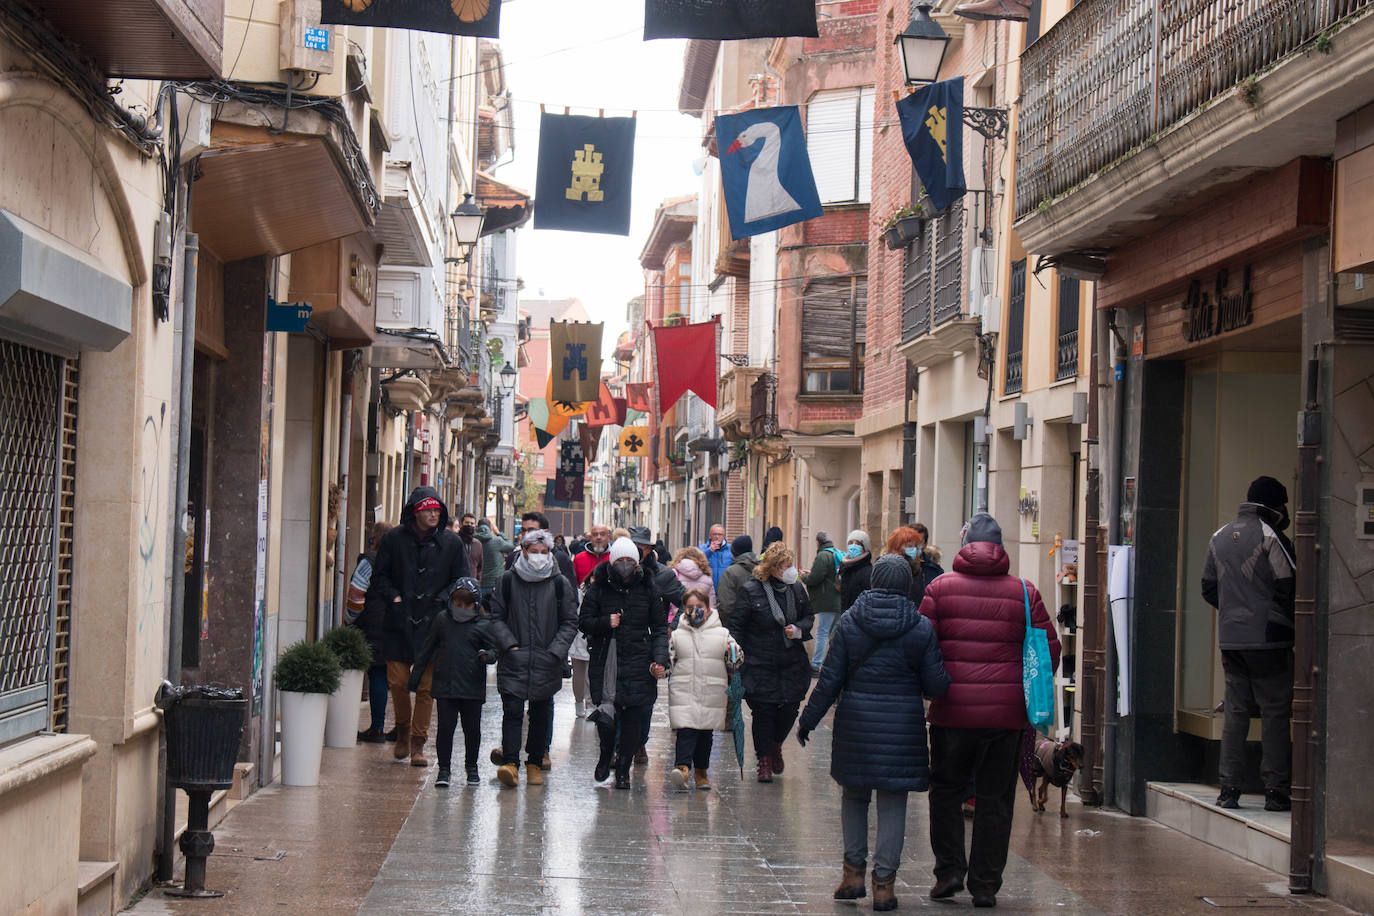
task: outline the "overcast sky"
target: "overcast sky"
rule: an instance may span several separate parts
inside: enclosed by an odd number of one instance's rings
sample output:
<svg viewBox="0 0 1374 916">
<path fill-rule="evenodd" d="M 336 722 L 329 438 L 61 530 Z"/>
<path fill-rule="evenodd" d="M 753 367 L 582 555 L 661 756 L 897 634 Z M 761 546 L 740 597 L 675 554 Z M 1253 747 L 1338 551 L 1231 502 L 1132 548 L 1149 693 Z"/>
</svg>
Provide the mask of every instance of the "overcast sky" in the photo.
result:
<svg viewBox="0 0 1374 916">
<path fill-rule="evenodd" d="M 514 98 L 515 151 L 513 160 L 495 170 L 496 177 L 533 194 L 535 187 L 540 102 L 556 113 L 571 105 L 573 114 L 626 116 L 637 109 L 631 233 L 629 237 L 526 228 L 518 230 L 518 270 L 525 283 L 523 298 L 579 298 L 594 321 L 605 321 L 609 340 L 625 328 L 625 303 L 644 289 L 638 256 L 650 229 L 654 212 L 661 200 L 697 192 L 699 181 L 692 164 L 700 154 L 701 122 L 676 111 L 685 40 L 642 41 L 644 0 L 597 0 L 593 3 L 557 3 L 544 0 L 507 0 L 502 7 L 500 31 L 507 81 Z"/>
</svg>

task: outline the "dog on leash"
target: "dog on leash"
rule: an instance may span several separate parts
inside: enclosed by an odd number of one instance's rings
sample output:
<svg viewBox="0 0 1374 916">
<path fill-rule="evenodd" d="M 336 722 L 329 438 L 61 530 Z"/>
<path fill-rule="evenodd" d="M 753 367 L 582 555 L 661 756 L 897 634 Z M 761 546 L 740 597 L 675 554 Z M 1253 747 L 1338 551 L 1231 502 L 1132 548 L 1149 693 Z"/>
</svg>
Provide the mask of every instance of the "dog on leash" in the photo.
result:
<svg viewBox="0 0 1374 916">
<path fill-rule="evenodd" d="M 1057 743 L 1030 729 L 1026 735 L 1021 764 L 1021 777 L 1028 790 L 1033 810 L 1042 813 L 1046 808 L 1048 794 L 1050 785 L 1060 788 L 1060 816 L 1067 819 L 1066 798 L 1068 784 L 1081 766 L 1084 754 L 1083 746 L 1076 742 Z"/>
</svg>

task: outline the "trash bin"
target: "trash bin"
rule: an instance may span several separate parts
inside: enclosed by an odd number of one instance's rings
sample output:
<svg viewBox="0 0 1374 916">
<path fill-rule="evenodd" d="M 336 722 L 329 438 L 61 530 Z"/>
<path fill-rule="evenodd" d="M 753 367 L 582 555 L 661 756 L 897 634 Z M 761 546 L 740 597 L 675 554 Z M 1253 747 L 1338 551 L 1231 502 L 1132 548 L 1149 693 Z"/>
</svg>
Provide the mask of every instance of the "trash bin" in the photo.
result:
<svg viewBox="0 0 1374 916">
<path fill-rule="evenodd" d="M 164 687 L 158 694 L 157 705 L 164 710 L 167 746 L 167 778 L 170 785 L 187 790 L 215 790 L 231 788 L 247 703 L 240 688 L 228 689 L 194 685 L 183 687 Z"/>
</svg>

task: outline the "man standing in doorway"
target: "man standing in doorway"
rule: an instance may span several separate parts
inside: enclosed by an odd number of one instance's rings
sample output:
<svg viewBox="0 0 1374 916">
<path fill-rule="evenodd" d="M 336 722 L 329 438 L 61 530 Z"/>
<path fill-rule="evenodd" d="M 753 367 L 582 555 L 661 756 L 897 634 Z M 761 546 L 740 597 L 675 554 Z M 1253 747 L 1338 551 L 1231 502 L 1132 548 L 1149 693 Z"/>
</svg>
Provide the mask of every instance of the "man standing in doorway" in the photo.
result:
<svg viewBox="0 0 1374 916">
<path fill-rule="evenodd" d="M 717 523 L 711 526 L 708 535 L 708 541 L 698 546 L 706 554 L 710 568 L 713 587 L 718 590 L 721 576 L 734 560 L 729 546 L 725 540 L 725 530 L 723 525 Z"/>
<path fill-rule="evenodd" d="M 1202 597 L 1219 611 L 1218 635 L 1225 679 L 1224 720 L 1219 771 L 1221 786 L 1217 806 L 1238 809 L 1245 767 L 1245 746 L 1253 707 L 1258 707 L 1262 721 L 1261 775 L 1266 789 L 1265 810 L 1290 811 L 1291 747 L 1290 723 L 1293 701 L 1295 573 L 1292 545 L 1282 533 L 1289 523 L 1286 487 L 1276 479 L 1264 475 L 1252 482 L 1235 520 L 1218 530 L 1210 540 L 1202 578 Z"/>
<path fill-rule="evenodd" d="M 393 754 L 398 761 L 409 757 L 413 766 L 424 767 L 429 763 L 423 754 L 433 707 L 430 691 L 432 665 L 423 673 L 412 709 L 408 684 L 413 664 L 427 637 L 435 615 L 445 606 L 447 585 L 469 574 L 468 553 L 459 536 L 449 529 L 448 511 L 434 488 L 423 486 L 414 488 L 402 511 L 400 524 L 381 537 L 368 594 L 376 594 L 386 603 L 383 621 L 383 652 L 387 665 L 387 677 L 396 718 L 397 738 Z"/>
</svg>

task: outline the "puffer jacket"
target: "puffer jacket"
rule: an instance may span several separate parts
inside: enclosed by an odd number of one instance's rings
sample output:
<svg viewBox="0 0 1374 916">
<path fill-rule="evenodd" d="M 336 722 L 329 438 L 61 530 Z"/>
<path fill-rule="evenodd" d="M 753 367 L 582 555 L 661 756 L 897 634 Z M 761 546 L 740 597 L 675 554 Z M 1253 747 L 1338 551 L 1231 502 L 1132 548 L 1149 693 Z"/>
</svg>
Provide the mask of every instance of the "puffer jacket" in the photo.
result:
<svg viewBox="0 0 1374 916">
<path fill-rule="evenodd" d="M 801 729 L 813 730 L 838 697 L 832 736 L 830 776 L 843 786 L 894 791 L 927 791 L 930 772 L 922 698 L 934 699 L 944 696 L 950 684 L 934 629 L 907 597 L 905 581 L 896 590 L 875 586 L 860 596 L 831 632 L 829 647 L 819 679 L 799 720 Z"/>
<path fill-rule="evenodd" d="M 752 573 L 758 562 L 758 554 L 750 551 L 734 558 L 733 562 L 722 574 L 717 587 L 717 610 L 723 626 L 730 627 L 731 618 L 739 589 L 747 582 L 752 580 Z"/>
<path fill-rule="evenodd" d="M 811 683 L 810 658 L 802 643 L 809 638 L 814 622 L 805 588 L 798 582 L 788 586 L 775 579 L 761 582 L 752 576 L 740 591 L 729 629 L 745 654 L 741 676 L 746 698 L 756 703 L 792 705 L 804 699 Z M 772 589 L 787 622 L 796 625 L 801 632 L 801 640 L 790 640 L 785 637 L 783 627 L 775 621 L 765 590 Z M 793 600 L 787 601 L 789 591 Z"/>
<path fill-rule="evenodd" d="M 459 578 L 468 575 L 467 551 L 458 535 L 449 529 L 448 511 L 434 488 L 422 486 L 413 490 L 402 511 L 400 524 L 390 530 L 381 538 L 365 601 L 378 602 L 383 609 L 382 634 L 382 654 L 385 660 L 412 663 L 428 635 L 433 618 L 446 606 L 445 588 Z M 416 523 L 414 505 L 425 498 L 439 499 L 441 508 L 439 525 L 421 536 Z"/>
<path fill-rule="evenodd" d="M 489 598 L 493 637 L 501 651 L 497 682 L 499 692 L 526 700 L 543 700 L 554 696 L 562 687 L 564 665 L 577 630 L 577 588 L 556 572 L 548 578 L 533 582 L 525 581 L 516 571 L 506 572 Z"/>
<path fill-rule="evenodd" d="M 486 663 L 478 657 L 485 650 L 494 661 L 500 650 L 492 634 L 490 621 L 479 616 L 476 609 L 456 609 L 450 607 L 437 615 L 411 673 L 410 690 L 418 689 L 424 670 L 432 660 L 434 664 L 430 693 L 434 698 L 484 700 L 486 695 Z"/>
<path fill-rule="evenodd" d="M 873 564 L 872 553 L 866 553 L 857 558 L 847 558 L 842 561 L 840 570 L 841 610 L 846 611 L 851 607 L 860 595 L 869 588 Z"/>
<path fill-rule="evenodd" d="M 724 658 L 731 640 L 729 630 L 722 626 L 717 615 L 712 613 L 697 628 L 683 623 L 671 633 L 672 671 L 668 681 L 670 727 L 674 729 L 716 730 L 726 728 L 727 690 L 729 678 Z"/>
<path fill-rule="evenodd" d="M 483 562 L 482 573 L 479 583 L 482 588 L 491 589 L 497 585 L 505 569 L 505 557 L 515 546 L 512 542 L 506 539 L 486 525 L 478 525 L 474 536 L 475 540 L 481 544 L 483 552 Z"/>
<path fill-rule="evenodd" d="M 928 719 L 933 726 L 961 728 L 1023 729 L 1030 728 L 1024 700 L 1022 655 L 1026 626 L 1025 596 L 1029 597 L 1032 625 L 1046 631 L 1053 663 L 1052 670 L 1057 670 L 1061 651 L 1056 630 L 1034 585 L 1020 579 L 1007 574 L 1010 559 L 1001 545 L 988 542 L 976 542 L 965 545 L 954 558 L 952 572 L 945 573 L 927 585 L 920 612 L 933 623 L 951 683 L 946 696 L 931 703 Z"/>
<path fill-rule="evenodd" d="M 709 596 L 709 606 L 715 609 L 717 602 L 716 591 L 710 574 L 702 572 L 699 566 L 691 559 L 685 558 L 672 568 L 684 591 L 696 588 L 706 591 Z M 680 605 L 674 604 L 674 609 Z"/>
<path fill-rule="evenodd" d="M 657 701 L 657 682 L 649 670 L 650 664 L 656 662 L 666 668 L 670 662 L 666 603 L 641 565 L 626 583 L 612 574 L 612 566 L 607 562 L 594 568 L 582 601 L 578 625 L 587 638 L 590 657 L 588 671 L 591 698 L 596 706 L 602 703 L 607 653 L 613 639 L 616 646 L 615 706 L 621 707 L 649 705 Z M 610 618 L 616 612 L 622 614 L 619 626 L 612 628 Z"/>
<path fill-rule="evenodd" d="M 1260 503 L 1241 503 L 1237 518 L 1217 531 L 1210 540 L 1202 578 L 1202 595 L 1219 612 L 1218 641 L 1220 650 L 1251 650 L 1288 648 L 1294 646 L 1295 566 L 1291 545 L 1270 523 L 1277 520 L 1277 513 Z"/>
</svg>

